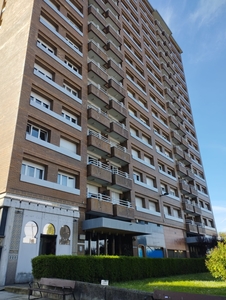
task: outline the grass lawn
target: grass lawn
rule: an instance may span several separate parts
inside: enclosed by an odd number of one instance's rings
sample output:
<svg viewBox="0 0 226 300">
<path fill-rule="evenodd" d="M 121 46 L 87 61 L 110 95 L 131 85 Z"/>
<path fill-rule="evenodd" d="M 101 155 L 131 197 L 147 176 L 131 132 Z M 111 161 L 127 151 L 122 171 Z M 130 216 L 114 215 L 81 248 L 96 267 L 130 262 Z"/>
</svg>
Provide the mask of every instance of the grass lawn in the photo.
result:
<svg viewBox="0 0 226 300">
<path fill-rule="evenodd" d="M 111 284 L 111 285 L 123 288 L 139 290 L 150 292 L 152 292 L 156 289 L 164 290 L 168 290 L 178 292 L 184 292 L 196 294 L 215 295 L 222 296 L 226 296 L 226 281 L 223 281 L 213 278 L 210 273 L 201 273 L 195 274 L 174 276 L 168 277 L 147 279 L 134 281 L 119 283 L 115 283 Z"/>
</svg>

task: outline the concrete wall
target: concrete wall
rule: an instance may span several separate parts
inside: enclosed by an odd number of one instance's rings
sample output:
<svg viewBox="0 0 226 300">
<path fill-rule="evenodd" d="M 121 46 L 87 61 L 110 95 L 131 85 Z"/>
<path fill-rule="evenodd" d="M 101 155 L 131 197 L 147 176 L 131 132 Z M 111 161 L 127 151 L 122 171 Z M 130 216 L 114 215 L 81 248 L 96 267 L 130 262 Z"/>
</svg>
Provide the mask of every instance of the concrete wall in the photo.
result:
<svg viewBox="0 0 226 300">
<path fill-rule="evenodd" d="M 108 286 L 104 286 L 100 284 L 94 284 L 83 282 L 76 281 L 76 285 L 75 294 L 75 299 L 78 300 L 152 300 L 152 293 L 145 292 L 134 290 L 125 289 Z M 50 294 L 47 296 L 52 298 L 51 299 L 62 299 L 62 295 L 61 298 L 58 295 Z M 71 296 L 67 296 L 67 300 L 74 300 L 72 296 L 70 295 Z"/>
</svg>

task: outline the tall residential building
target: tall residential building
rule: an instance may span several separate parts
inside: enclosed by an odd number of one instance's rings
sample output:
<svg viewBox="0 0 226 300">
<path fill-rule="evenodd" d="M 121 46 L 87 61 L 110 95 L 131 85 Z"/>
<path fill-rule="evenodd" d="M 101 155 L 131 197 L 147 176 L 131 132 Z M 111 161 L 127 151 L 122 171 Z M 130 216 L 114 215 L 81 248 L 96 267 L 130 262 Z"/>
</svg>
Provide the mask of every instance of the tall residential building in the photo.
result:
<svg viewBox="0 0 226 300">
<path fill-rule="evenodd" d="M 200 154 L 181 58 L 182 51 L 163 19 L 147 0 L 13 0 L 0 0 L 0 102 L 1 106 L 0 125 L 1 152 L 0 185 L 0 285 L 16 282 L 27 282 L 31 277 L 31 259 L 40 254 L 71 254 L 75 255 L 92 254 L 128 255 L 152 257 L 199 257 L 201 237 L 217 236 L 215 224 Z"/>
</svg>

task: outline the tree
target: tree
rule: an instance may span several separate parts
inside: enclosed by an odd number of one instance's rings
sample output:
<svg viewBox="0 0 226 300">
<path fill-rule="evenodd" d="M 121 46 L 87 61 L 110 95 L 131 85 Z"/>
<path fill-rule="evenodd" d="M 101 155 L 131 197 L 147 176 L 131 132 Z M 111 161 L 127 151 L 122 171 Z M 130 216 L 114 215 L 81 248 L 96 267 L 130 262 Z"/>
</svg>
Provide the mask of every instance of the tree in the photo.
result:
<svg viewBox="0 0 226 300">
<path fill-rule="evenodd" d="M 205 261 L 207 269 L 209 270 L 213 277 L 223 279 L 221 280 L 226 280 L 226 243 L 224 242 L 218 242 L 216 247 L 215 248 L 211 250 L 209 254 L 207 254 L 206 261 Z"/>
<path fill-rule="evenodd" d="M 218 233 L 221 240 L 225 240 L 226 242 L 226 232 L 220 232 Z"/>
</svg>

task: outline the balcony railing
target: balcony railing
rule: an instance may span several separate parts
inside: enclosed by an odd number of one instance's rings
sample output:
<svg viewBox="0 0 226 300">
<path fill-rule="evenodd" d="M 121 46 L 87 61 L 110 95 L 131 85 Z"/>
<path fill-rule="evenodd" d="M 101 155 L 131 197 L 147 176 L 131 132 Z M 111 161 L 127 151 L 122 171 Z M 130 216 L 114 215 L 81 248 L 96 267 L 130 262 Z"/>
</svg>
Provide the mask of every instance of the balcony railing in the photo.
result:
<svg viewBox="0 0 226 300">
<path fill-rule="evenodd" d="M 87 198 L 93 198 L 103 201 L 111 202 L 112 204 L 116 204 L 124 206 L 129 207 L 131 208 L 132 206 L 131 202 L 127 201 L 128 200 L 116 199 L 110 197 L 110 196 L 103 194 L 99 193 L 95 193 L 87 192 Z"/>
<path fill-rule="evenodd" d="M 98 167 L 111 172 L 111 167 L 108 165 L 101 162 L 96 159 L 92 158 L 94 159 L 89 159 L 88 164 L 89 166 L 89 164 L 94 165 Z"/>
<path fill-rule="evenodd" d="M 88 165 L 90 164 L 98 167 L 111 172 L 112 174 L 116 174 L 125 178 L 131 179 L 130 178 L 130 177 L 128 173 L 122 171 L 115 167 L 112 167 L 108 165 L 101 162 L 94 158 L 91 158 L 90 160 L 89 158 Z"/>
<path fill-rule="evenodd" d="M 125 172 L 121 171 L 118 169 L 114 167 L 113 166 L 112 173 L 115 174 L 116 174 L 123 177 L 128 178 L 129 178 L 129 174 Z"/>
<path fill-rule="evenodd" d="M 100 193 L 94 193 L 88 192 L 87 194 L 87 198 L 94 198 L 99 200 L 111 202 L 111 197 Z"/>
<path fill-rule="evenodd" d="M 110 140 L 103 136 L 99 133 L 89 129 L 88 130 L 87 134 L 90 135 L 94 136 L 103 141 L 110 144 Z"/>
</svg>

